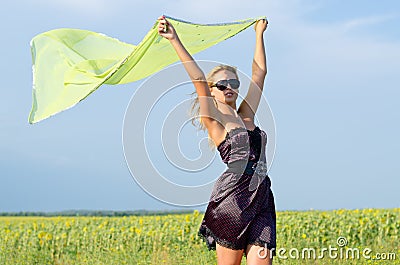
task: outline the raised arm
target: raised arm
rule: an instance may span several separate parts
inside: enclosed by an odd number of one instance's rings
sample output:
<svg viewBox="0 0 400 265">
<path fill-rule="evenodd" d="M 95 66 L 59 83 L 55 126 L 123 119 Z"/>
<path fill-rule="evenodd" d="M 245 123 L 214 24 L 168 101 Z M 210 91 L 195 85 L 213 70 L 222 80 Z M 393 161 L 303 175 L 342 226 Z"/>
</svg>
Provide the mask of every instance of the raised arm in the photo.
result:
<svg viewBox="0 0 400 265">
<path fill-rule="evenodd" d="M 239 107 L 238 112 L 244 121 L 245 120 L 254 122 L 254 117 L 259 105 L 263 89 L 264 83 L 265 78 L 267 73 L 266 58 L 263 35 L 267 27 L 268 23 L 267 19 L 263 19 L 256 22 L 255 27 L 256 42 L 254 56 L 252 64 L 252 80 L 247 94 Z"/>
<path fill-rule="evenodd" d="M 199 98 L 200 108 L 200 115 L 202 116 L 202 120 L 204 124 L 208 129 L 211 123 L 218 119 L 218 115 L 219 111 L 215 105 L 205 76 L 203 72 L 186 49 L 180 40 L 172 24 L 167 21 L 165 17 L 162 16 L 158 18 L 159 22 L 158 27 L 158 33 L 165 38 L 168 39 L 175 50 L 179 58 L 184 65 L 185 69 L 194 85 Z"/>
</svg>

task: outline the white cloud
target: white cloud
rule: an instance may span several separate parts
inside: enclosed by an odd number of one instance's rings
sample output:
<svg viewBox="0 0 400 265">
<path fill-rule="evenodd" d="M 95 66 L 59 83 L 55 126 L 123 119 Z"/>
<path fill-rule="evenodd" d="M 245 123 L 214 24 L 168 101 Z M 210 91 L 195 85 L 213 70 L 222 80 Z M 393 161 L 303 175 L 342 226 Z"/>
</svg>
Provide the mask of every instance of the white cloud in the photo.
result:
<svg viewBox="0 0 400 265">
<path fill-rule="evenodd" d="M 374 25 L 382 23 L 398 18 L 398 15 L 388 14 L 384 14 L 386 15 L 377 15 L 365 17 L 356 18 L 349 21 L 343 23 L 343 28 L 345 31 L 350 30 L 357 29 L 355 28 L 361 27 Z"/>
<path fill-rule="evenodd" d="M 365 17 L 356 17 L 350 20 L 337 20 L 330 23 L 313 22 L 309 16 L 303 16 L 308 12 L 313 12 L 313 5 L 304 8 L 295 1 L 297 9 L 290 7 L 286 7 L 290 15 L 283 13 L 284 7 L 275 9 L 278 13 L 273 13 L 268 31 L 269 39 L 273 44 L 282 43 L 275 47 L 275 53 L 279 53 L 281 63 L 289 68 L 284 71 L 291 71 L 300 80 L 323 83 L 335 76 L 336 81 L 346 82 L 351 79 L 354 81 L 358 78 L 365 80 L 372 77 L 393 75 L 400 67 L 400 41 L 385 39 L 376 28 L 370 31 L 360 30 L 365 26 L 376 25 L 381 26 L 398 17 L 391 14 L 372 15 Z"/>
</svg>

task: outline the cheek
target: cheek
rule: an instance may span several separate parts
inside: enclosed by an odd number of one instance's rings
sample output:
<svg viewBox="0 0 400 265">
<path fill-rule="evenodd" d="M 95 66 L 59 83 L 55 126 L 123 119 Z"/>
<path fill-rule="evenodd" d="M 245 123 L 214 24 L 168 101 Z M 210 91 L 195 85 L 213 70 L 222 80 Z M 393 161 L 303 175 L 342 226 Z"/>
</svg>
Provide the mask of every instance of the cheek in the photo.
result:
<svg viewBox="0 0 400 265">
<path fill-rule="evenodd" d="M 224 94 L 221 92 L 217 93 L 216 94 L 216 98 L 223 99 L 225 98 Z"/>
<path fill-rule="evenodd" d="M 210 92 L 213 97 L 215 97 L 214 89 L 212 88 L 210 88 Z"/>
<path fill-rule="evenodd" d="M 212 90 L 210 91 L 212 96 L 218 98 L 221 96 L 219 92 L 218 94 L 219 91 L 215 90 Z"/>
</svg>

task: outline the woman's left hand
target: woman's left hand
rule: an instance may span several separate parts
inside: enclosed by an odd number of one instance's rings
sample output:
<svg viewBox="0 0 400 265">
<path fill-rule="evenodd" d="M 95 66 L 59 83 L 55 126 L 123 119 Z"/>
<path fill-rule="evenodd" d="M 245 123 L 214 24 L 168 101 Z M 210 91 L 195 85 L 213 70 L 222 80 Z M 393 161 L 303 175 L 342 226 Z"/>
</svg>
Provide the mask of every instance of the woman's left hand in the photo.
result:
<svg viewBox="0 0 400 265">
<path fill-rule="evenodd" d="M 266 29 L 268 24 L 268 20 L 266 19 L 261 19 L 257 21 L 256 22 L 254 26 L 254 30 L 255 28 L 256 33 L 263 33 Z"/>
</svg>

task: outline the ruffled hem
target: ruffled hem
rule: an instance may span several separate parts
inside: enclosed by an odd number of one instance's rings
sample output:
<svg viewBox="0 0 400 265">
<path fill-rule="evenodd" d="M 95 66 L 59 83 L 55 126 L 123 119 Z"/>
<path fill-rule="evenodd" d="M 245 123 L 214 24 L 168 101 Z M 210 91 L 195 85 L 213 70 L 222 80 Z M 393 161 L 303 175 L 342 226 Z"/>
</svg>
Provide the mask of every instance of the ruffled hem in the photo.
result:
<svg viewBox="0 0 400 265">
<path fill-rule="evenodd" d="M 216 243 L 217 243 L 222 246 L 233 250 L 240 250 L 244 249 L 244 248 L 232 242 L 222 239 L 218 237 L 207 227 L 203 225 L 200 229 L 198 233 L 198 234 L 206 244 L 208 248 L 209 251 L 214 250 L 216 250 Z"/>
<path fill-rule="evenodd" d="M 249 242 L 244 247 L 226 240 L 222 239 L 218 237 L 207 227 L 203 225 L 202 225 L 198 232 L 198 236 L 205 242 L 207 246 L 209 251 L 214 250 L 216 250 L 216 243 L 217 243 L 222 246 L 233 250 L 241 250 L 245 249 L 248 245 L 254 245 L 262 247 L 266 247 L 267 249 L 272 250 L 273 256 L 276 256 L 276 245 L 260 240 Z"/>
<path fill-rule="evenodd" d="M 257 241 L 249 242 L 248 241 L 248 245 L 254 245 L 262 247 L 265 247 L 270 250 L 272 249 L 276 249 L 276 245 L 273 245 L 267 242 L 262 241 L 258 240 Z"/>
<path fill-rule="evenodd" d="M 263 241 L 259 240 L 256 241 L 248 242 L 248 245 L 253 245 L 262 247 L 267 248 L 267 249 L 272 251 L 272 256 L 276 256 L 276 245 Z"/>
</svg>

